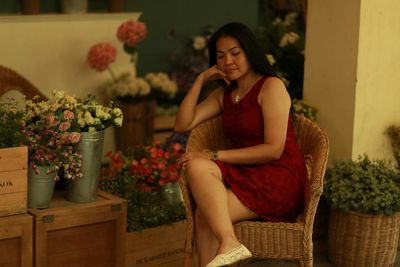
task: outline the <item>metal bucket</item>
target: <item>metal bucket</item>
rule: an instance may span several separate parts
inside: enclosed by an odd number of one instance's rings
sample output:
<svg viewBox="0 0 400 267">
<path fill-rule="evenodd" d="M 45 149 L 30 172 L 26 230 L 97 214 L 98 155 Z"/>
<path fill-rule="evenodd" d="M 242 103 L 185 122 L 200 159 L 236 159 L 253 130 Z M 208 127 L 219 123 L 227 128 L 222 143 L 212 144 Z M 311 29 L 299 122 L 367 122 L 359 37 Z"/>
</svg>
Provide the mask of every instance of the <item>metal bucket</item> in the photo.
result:
<svg viewBox="0 0 400 267">
<path fill-rule="evenodd" d="M 81 178 L 66 181 L 67 191 L 67 198 L 69 201 L 83 203 L 92 202 L 96 201 L 98 192 L 98 183 L 100 174 L 101 162 L 103 152 L 104 134 L 104 130 L 92 133 L 84 132 L 81 133 L 81 138 L 76 147 L 76 149 L 82 156 L 82 171 L 83 177 Z"/>
<path fill-rule="evenodd" d="M 163 198 L 166 201 L 171 205 L 177 204 L 178 203 L 183 202 L 183 199 L 181 191 L 178 183 L 176 182 L 171 182 L 164 185 L 161 190 Z"/>
<path fill-rule="evenodd" d="M 34 169 L 29 165 L 28 174 L 28 201 L 27 206 L 30 208 L 48 208 L 52 199 L 53 194 L 55 185 L 55 177 L 57 173 L 54 171 L 54 167 L 50 166 L 37 166 L 38 172 L 39 173 L 35 173 Z M 53 171 L 49 173 L 49 171 Z"/>
</svg>

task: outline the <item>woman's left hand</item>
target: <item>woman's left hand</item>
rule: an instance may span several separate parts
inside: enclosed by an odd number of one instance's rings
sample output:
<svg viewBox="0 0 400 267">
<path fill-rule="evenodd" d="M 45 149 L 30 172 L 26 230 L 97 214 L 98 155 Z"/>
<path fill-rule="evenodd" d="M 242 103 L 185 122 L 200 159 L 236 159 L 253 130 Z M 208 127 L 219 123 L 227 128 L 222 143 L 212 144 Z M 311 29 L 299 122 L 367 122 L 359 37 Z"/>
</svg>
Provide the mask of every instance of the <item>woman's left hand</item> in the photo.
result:
<svg viewBox="0 0 400 267">
<path fill-rule="evenodd" d="M 209 160 L 211 159 L 211 151 L 205 150 L 206 151 L 198 152 L 187 152 L 182 155 L 179 161 L 179 163 L 185 165 L 187 161 L 197 158 L 201 158 Z"/>
</svg>

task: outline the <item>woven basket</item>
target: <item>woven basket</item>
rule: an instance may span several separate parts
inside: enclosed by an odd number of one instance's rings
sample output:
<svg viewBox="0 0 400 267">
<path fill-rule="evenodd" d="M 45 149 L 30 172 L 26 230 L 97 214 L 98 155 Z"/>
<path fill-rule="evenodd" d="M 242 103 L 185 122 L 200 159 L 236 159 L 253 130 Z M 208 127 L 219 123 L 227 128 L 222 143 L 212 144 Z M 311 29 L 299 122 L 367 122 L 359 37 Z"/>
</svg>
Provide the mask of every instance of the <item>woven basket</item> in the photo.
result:
<svg viewBox="0 0 400 267">
<path fill-rule="evenodd" d="M 353 212 L 342 212 L 338 210 L 331 210 L 329 223 L 328 242 L 328 255 L 329 259 L 335 266 L 346 267 L 385 267 L 394 266 L 397 250 L 399 236 L 400 220 L 400 212 L 390 216 L 369 215 Z"/>
</svg>

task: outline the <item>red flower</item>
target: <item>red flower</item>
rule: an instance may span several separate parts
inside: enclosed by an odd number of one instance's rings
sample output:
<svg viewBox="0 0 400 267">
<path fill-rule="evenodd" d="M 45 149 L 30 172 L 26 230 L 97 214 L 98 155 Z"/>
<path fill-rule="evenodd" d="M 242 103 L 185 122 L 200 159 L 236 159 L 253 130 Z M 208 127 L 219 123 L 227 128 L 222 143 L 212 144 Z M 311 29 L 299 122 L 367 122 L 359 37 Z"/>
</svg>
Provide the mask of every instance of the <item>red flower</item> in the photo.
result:
<svg viewBox="0 0 400 267">
<path fill-rule="evenodd" d="M 114 46 L 113 46 L 109 43 L 99 43 L 97 44 L 92 46 L 89 51 L 87 59 L 87 63 L 93 68 L 98 71 L 103 71 L 107 69 L 108 65 L 115 61 L 116 55 L 116 50 Z"/>
<path fill-rule="evenodd" d="M 141 22 L 137 22 L 132 20 L 129 20 L 124 23 L 120 25 L 117 32 L 117 36 L 119 40 L 128 46 L 132 47 L 147 37 L 147 31 L 146 26 L 145 24 Z"/>
</svg>

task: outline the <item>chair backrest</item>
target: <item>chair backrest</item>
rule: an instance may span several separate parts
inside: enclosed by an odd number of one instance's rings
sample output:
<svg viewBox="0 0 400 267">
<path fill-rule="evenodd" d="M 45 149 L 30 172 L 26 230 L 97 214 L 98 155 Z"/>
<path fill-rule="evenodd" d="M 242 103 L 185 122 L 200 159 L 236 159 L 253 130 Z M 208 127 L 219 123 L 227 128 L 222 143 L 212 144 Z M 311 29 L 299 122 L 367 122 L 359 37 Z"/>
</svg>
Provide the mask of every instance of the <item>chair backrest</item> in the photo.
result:
<svg viewBox="0 0 400 267">
<path fill-rule="evenodd" d="M 306 206 L 303 214 L 307 224 L 313 223 L 319 199 L 323 190 L 323 179 L 328 158 L 329 148 L 329 142 L 326 133 L 314 122 L 301 115 L 294 115 L 294 123 L 297 141 L 304 154 L 311 156 L 312 161 L 309 182 L 309 191 L 306 197 Z"/>
<path fill-rule="evenodd" d="M 24 95 L 28 99 L 30 99 L 37 95 L 44 100 L 48 98 L 43 94 L 30 82 L 22 76 L 15 71 L 9 68 L 0 65 L 0 97 L 9 91 L 14 90 L 18 91 Z"/>
</svg>

